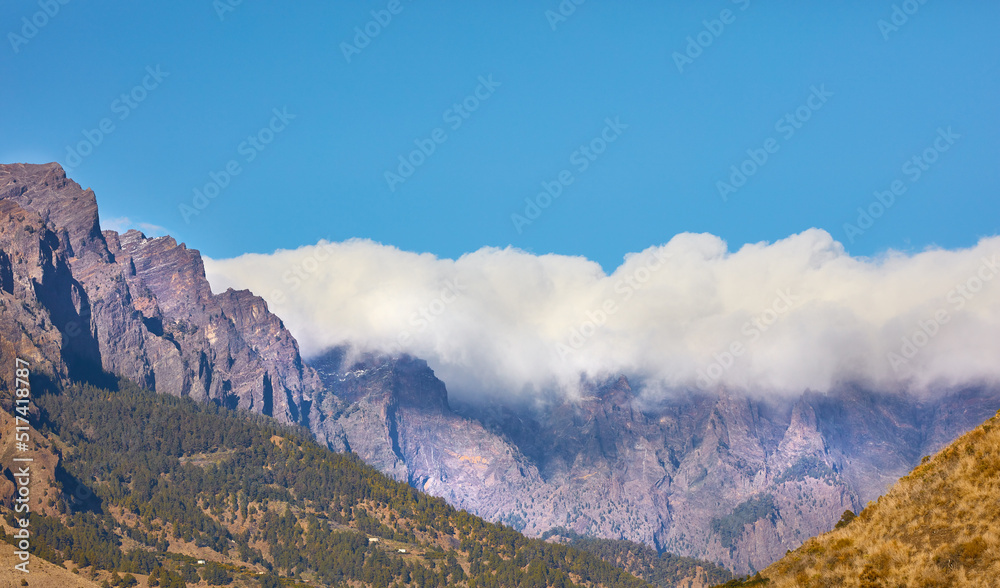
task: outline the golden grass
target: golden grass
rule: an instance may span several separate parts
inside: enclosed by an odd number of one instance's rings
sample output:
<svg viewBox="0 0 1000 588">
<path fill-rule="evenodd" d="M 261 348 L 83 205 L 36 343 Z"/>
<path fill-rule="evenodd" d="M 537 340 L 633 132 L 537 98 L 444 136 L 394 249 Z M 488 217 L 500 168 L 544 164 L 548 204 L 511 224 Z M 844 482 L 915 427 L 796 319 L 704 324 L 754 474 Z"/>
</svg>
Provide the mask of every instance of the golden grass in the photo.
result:
<svg viewBox="0 0 1000 588">
<path fill-rule="evenodd" d="M 968 433 L 916 468 L 875 503 L 870 503 L 856 519 L 846 526 L 809 540 L 799 548 L 763 571 L 762 575 L 771 580 L 768 588 L 837 586 L 872 588 L 976 587 L 995 588 L 1000 583 L 1000 418 L 999 414 Z"/>
</svg>

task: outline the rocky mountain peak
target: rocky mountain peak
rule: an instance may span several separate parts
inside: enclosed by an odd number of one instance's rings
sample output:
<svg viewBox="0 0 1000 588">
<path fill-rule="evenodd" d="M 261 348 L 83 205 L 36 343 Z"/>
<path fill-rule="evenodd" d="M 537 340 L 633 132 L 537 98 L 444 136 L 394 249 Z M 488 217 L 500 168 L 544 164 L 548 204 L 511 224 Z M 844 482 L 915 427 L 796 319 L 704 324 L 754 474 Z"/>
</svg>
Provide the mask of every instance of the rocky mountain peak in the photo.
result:
<svg viewBox="0 0 1000 588">
<path fill-rule="evenodd" d="M 805 399 L 801 399 L 793 405 L 790 423 L 783 436 L 778 447 L 778 454 L 783 455 L 789 467 L 797 460 L 804 456 L 822 456 L 826 454 L 826 445 L 819 430 L 817 418 L 814 409 Z"/>
<path fill-rule="evenodd" d="M 353 355 L 347 347 L 333 347 L 308 362 L 317 370 L 324 384 L 340 398 L 350 403 L 384 400 L 415 408 L 450 412 L 445 384 L 437 378 L 425 360 L 413 357 L 407 354 L 391 355 L 369 352 Z"/>
<path fill-rule="evenodd" d="M 107 253 L 99 223 L 96 196 L 91 189 L 84 190 L 74 181 L 68 178 L 65 171 L 58 163 L 38 164 L 19 164 L 0 164 L 0 198 L 16 202 L 25 209 L 38 213 L 44 222 L 51 224 L 56 231 L 64 231 L 63 236 L 69 255 L 79 257 L 89 251 L 107 260 Z"/>
<path fill-rule="evenodd" d="M 616 378 L 611 378 L 597 389 L 597 395 L 606 403 L 614 404 L 619 406 L 631 403 L 634 399 L 634 393 L 629 381 L 625 375 L 620 375 Z"/>
<path fill-rule="evenodd" d="M 137 230 L 121 234 L 100 230 L 96 196 L 69 179 L 59 164 L 0 164 L 0 213 L 9 217 L 0 234 L 0 285 L 11 299 L 5 306 L 25 310 L 4 313 L 5 333 L 27 332 L 23 345 L 52 359 L 55 374 L 66 374 L 66 366 L 79 374 L 122 376 L 160 392 L 191 396 L 270 415 L 286 422 L 302 422 L 309 412 L 311 399 L 323 388 L 316 374 L 302 362 L 296 342 L 260 298 L 246 291 L 230 291 L 214 296 L 207 281 L 200 253 L 169 237 L 149 238 Z M 21 301 L 12 297 L 22 291 Z M 29 299 L 34 306 L 22 306 Z"/>
<path fill-rule="evenodd" d="M 211 288 L 205 276 L 204 264 L 199 252 L 177 243 L 170 235 L 151 239 L 134 229 L 120 236 L 120 256 L 127 256 L 118 262 L 130 261 L 135 274 L 151 292 L 165 316 L 174 319 L 191 319 L 212 297 Z"/>
</svg>

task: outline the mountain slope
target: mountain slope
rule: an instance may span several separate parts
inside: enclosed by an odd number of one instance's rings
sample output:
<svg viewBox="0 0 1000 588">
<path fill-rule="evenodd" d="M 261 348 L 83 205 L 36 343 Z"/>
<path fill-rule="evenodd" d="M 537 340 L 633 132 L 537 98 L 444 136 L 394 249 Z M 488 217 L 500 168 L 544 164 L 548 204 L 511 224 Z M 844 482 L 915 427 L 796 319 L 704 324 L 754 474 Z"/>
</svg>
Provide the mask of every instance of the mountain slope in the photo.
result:
<svg viewBox="0 0 1000 588">
<path fill-rule="evenodd" d="M 308 431 L 282 426 L 262 416 L 152 393 L 122 381 L 117 392 L 78 384 L 59 392 L 36 387 L 35 400 L 39 410 L 34 441 L 51 447 L 61 459 L 50 487 L 56 513 L 30 516 L 34 555 L 60 564 L 69 559 L 85 578 L 102 580 L 129 573 L 141 581 L 150 576 L 163 585 L 228 579 L 244 586 L 273 586 L 269 578 L 288 577 L 305 586 L 427 586 L 594 587 L 648 588 L 646 584 L 594 556 L 572 548 L 528 539 L 509 528 L 493 525 L 385 477 L 350 454 L 335 454 L 311 441 Z M 7 533 L 13 532 L 10 500 L 0 505 Z M 0 395 L 9 399 L 12 392 L 5 388 Z"/>
<path fill-rule="evenodd" d="M 406 356 L 397 357 L 369 354 L 342 365 L 345 349 L 335 349 L 311 361 L 329 391 L 316 406 L 312 427 L 318 438 L 331 442 L 335 439 L 383 472 L 487 519 L 506 523 L 521 529 L 525 524 L 509 515 L 524 510 L 531 491 L 544 485 L 537 471 L 513 445 L 475 420 L 459 416 L 449 406 L 446 388 L 424 361 Z"/>
<path fill-rule="evenodd" d="M 939 446 L 930 430 L 964 432 L 994 412 L 999 404 L 995 391 L 962 390 L 932 401 L 850 388 L 823 395 L 807 394 L 791 402 L 757 400 L 722 391 L 719 395 L 680 396 L 652 406 L 633 393 L 628 382 L 618 378 L 594 389 L 578 404 L 557 405 L 539 416 L 521 415 L 515 426 L 501 424 L 525 454 L 534 458 L 552 496 L 524 516 L 536 526 L 525 531 L 541 532 L 544 527 L 564 524 L 583 534 L 643 541 L 668 551 L 718 562 L 739 572 L 762 568 L 813 534 L 829 529 L 845 509 L 857 508 L 885 491 L 886 486 Z"/>
<path fill-rule="evenodd" d="M 866 507 L 859 516 L 840 528 L 805 542 L 801 547 L 761 572 L 773 587 L 846 586 L 851 587 L 906 586 L 993 587 L 1000 576 L 1000 534 L 995 525 L 1000 518 L 1000 418 L 999 414 L 962 437 L 920 465 L 894 485 L 888 493 Z"/>
<path fill-rule="evenodd" d="M 45 560 L 36 560 L 30 575 L 31 579 L 28 585 L 32 588 L 101 588 L 99 583 L 72 573 L 71 571 Z M 16 548 L 12 545 L 0 541 L 0 586 L 7 586 L 16 587 L 21 585 L 21 581 L 25 579 L 24 573 L 16 570 L 14 566 L 22 561 L 15 555 Z"/>
</svg>

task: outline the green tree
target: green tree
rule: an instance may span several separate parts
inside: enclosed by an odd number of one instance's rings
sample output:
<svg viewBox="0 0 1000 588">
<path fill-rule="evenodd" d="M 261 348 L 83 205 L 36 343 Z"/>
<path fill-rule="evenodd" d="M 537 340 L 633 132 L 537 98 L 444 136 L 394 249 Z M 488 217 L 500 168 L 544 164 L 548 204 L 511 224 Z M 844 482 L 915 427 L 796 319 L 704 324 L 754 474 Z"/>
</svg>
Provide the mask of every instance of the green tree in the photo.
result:
<svg viewBox="0 0 1000 588">
<path fill-rule="evenodd" d="M 208 562 L 201 572 L 202 579 L 210 585 L 229 585 L 232 581 L 232 576 L 224 566 L 215 562 Z"/>
<path fill-rule="evenodd" d="M 846 510 L 838 522 L 835 526 L 835 529 L 839 529 L 846 526 L 852 522 L 857 516 L 852 510 Z"/>
<path fill-rule="evenodd" d="M 202 579 L 197 570 L 189 561 L 182 567 L 180 571 L 182 579 L 186 582 L 193 583 L 198 583 Z"/>
</svg>

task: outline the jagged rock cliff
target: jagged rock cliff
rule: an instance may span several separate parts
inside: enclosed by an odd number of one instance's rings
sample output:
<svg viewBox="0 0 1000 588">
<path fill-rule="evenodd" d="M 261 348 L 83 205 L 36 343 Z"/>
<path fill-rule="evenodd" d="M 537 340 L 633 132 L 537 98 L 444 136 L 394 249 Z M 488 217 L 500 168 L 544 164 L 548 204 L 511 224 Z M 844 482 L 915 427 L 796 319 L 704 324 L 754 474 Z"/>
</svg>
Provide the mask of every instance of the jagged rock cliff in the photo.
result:
<svg viewBox="0 0 1000 588">
<path fill-rule="evenodd" d="M 333 447 L 341 446 L 354 452 L 385 473 L 461 507 L 472 506 L 488 520 L 510 522 L 506 516 L 524 507 L 520 502 L 544 484 L 537 471 L 517 448 L 476 421 L 459 416 L 449 408 L 445 386 L 424 361 L 406 356 L 396 357 L 369 354 L 353 360 L 346 358 L 343 349 L 335 349 L 312 361 L 330 392 L 317 406 L 312 424 L 314 433 Z"/>
<path fill-rule="evenodd" d="M 3 333 L 8 337 L 20 332 L 16 344 L 33 350 L 33 356 L 60 377 L 99 378 L 101 372 L 126 377 L 160 392 L 205 399 L 274 416 L 285 422 L 305 422 L 313 399 L 322 386 L 314 371 L 303 364 L 297 344 L 276 316 L 268 312 L 265 301 L 244 290 L 212 294 L 199 253 L 167 237 L 149 239 L 136 230 L 123 234 L 100 230 L 94 193 L 71 181 L 57 164 L 38 165 L 16 164 L 0 166 L 0 213 L 6 218 L 0 237 L 0 285 L 3 289 Z"/>
</svg>

